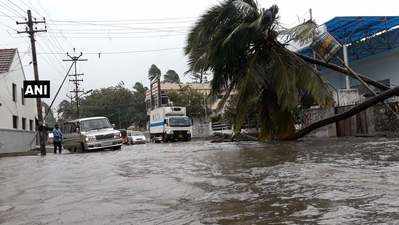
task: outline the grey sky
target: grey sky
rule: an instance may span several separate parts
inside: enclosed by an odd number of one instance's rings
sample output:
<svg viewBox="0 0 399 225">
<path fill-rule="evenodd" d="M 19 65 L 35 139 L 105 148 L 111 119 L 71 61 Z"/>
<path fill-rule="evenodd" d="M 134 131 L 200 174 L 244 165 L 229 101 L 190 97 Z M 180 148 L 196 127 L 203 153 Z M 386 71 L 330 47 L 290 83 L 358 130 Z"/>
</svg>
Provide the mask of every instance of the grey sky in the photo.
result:
<svg viewBox="0 0 399 225">
<path fill-rule="evenodd" d="M 149 0 L 145 1 L 131 0 L 67 0 L 0 0 L 0 48 L 18 48 L 24 65 L 28 64 L 31 59 L 28 38 L 15 34 L 13 28 L 21 30 L 25 27 L 15 25 L 15 20 L 22 20 L 16 16 L 24 14 L 16 5 L 25 10 L 33 5 L 33 15 L 38 18 L 45 16 L 48 21 L 48 33 L 39 34 L 37 38 L 39 53 L 62 52 L 67 51 L 72 52 L 72 48 L 76 48 L 77 52 L 95 53 L 100 52 L 107 53 L 169 49 L 163 51 L 121 54 L 102 54 L 100 58 L 95 54 L 83 55 L 90 61 L 79 63 L 79 71 L 85 73 L 85 80 L 84 85 L 85 90 L 115 85 L 122 80 L 130 88 L 137 80 L 147 85 L 147 71 L 151 64 L 157 64 L 164 74 L 167 69 L 175 69 L 181 76 L 187 70 L 185 58 L 181 49 L 185 43 L 186 33 L 193 24 L 196 18 L 209 7 L 219 2 L 212 0 Z M 323 23 L 336 16 L 399 15 L 399 4 L 396 0 L 362 1 L 337 0 L 333 1 L 307 0 L 298 1 L 290 0 L 277 0 L 271 1 L 259 0 L 261 7 L 268 7 L 273 4 L 277 4 L 280 8 L 281 23 L 286 26 L 291 26 L 297 24 L 299 20 L 308 18 L 308 9 L 312 8 L 314 17 L 318 23 Z M 41 54 L 39 58 L 39 67 L 41 79 L 51 79 L 53 91 L 57 88 L 66 72 L 67 63 L 61 62 L 65 55 Z M 66 84 L 61 92 L 60 99 L 64 99 L 71 86 Z M 26 66 L 25 71 L 28 79 L 33 78 L 31 66 Z M 61 21 L 79 21 L 74 23 L 64 22 L 54 22 Z"/>
</svg>

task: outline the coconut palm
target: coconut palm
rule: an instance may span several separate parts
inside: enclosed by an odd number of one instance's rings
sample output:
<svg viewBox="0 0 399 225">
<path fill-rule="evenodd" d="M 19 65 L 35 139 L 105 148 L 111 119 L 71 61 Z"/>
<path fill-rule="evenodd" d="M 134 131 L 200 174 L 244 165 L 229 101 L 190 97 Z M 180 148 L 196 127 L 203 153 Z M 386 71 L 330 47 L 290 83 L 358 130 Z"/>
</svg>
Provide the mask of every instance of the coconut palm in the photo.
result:
<svg viewBox="0 0 399 225">
<path fill-rule="evenodd" d="M 180 83 L 180 79 L 179 76 L 176 71 L 172 70 L 168 70 L 164 76 L 164 82 L 175 83 Z"/>
<path fill-rule="evenodd" d="M 211 8 L 203 14 L 189 33 L 184 53 L 188 56 L 189 72 L 195 73 L 210 71 L 214 74 L 211 82 L 213 94 L 224 94 L 223 104 L 233 92 L 238 95 L 237 113 L 234 123 L 236 130 L 239 131 L 245 115 L 251 107 L 256 107 L 261 125 L 261 139 L 269 139 L 273 138 L 284 139 L 293 135 L 295 131 L 293 111 L 300 105 L 304 96 L 311 96 L 317 104 L 324 106 L 331 104 L 331 94 L 324 80 L 305 62 L 294 53 L 287 49 L 277 38 L 279 34 L 278 13 L 278 6 L 273 6 L 267 9 L 260 8 L 255 0 L 227 0 Z M 257 103 L 254 105 L 250 105 L 252 101 Z"/>
<path fill-rule="evenodd" d="M 148 72 L 148 77 L 150 80 L 150 91 L 151 107 L 160 106 L 161 104 L 160 95 L 161 89 L 160 82 L 161 76 L 161 72 L 159 68 L 156 65 L 152 64 Z M 157 82 L 157 91 L 158 95 L 156 105 L 153 96 L 153 83 L 154 83 Z"/>
<path fill-rule="evenodd" d="M 148 72 L 148 79 L 149 77 L 150 81 L 153 81 L 160 80 L 161 76 L 161 72 L 159 68 L 156 65 L 152 64 Z"/>
</svg>

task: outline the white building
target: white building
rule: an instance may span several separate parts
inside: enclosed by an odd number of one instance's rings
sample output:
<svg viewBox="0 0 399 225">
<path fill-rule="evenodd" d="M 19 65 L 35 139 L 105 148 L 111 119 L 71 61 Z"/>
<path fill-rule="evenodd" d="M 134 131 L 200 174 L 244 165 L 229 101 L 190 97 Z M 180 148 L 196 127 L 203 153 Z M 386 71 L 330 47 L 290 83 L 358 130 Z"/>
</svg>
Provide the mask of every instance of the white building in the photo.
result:
<svg viewBox="0 0 399 225">
<path fill-rule="evenodd" d="M 0 153 L 21 152 L 29 150 L 35 143 L 34 139 L 35 133 L 35 127 L 37 115 L 36 104 L 36 99 L 23 99 L 23 82 L 26 78 L 17 49 L 0 49 Z"/>
<path fill-rule="evenodd" d="M 336 17 L 325 23 L 324 26 L 327 30 L 347 51 L 341 51 L 336 55 L 343 59 L 346 59 L 349 66 L 355 71 L 372 79 L 383 83 L 389 86 L 397 86 L 399 83 L 399 16 L 375 16 L 353 17 L 347 17 Z M 363 95 L 365 96 L 370 95 L 370 91 L 365 88 L 357 81 L 332 70 L 322 69 L 321 73 L 335 88 L 339 94 L 336 100 L 337 106 L 352 105 L 361 100 Z M 308 48 L 300 52 L 311 56 L 313 55 Z M 333 60 L 332 63 L 342 65 L 339 61 Z"/>
</svg>

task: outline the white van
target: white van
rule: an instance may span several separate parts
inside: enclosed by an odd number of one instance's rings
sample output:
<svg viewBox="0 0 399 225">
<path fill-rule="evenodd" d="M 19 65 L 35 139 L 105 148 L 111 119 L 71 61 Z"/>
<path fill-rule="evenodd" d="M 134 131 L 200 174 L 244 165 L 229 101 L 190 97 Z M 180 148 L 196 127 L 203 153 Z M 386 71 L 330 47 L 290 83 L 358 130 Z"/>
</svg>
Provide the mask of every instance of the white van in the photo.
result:
<svg viewBox="0 0 399 225">
<path fill-rule="evenodd" d="M 121 149 L 122 144 L 122 140 L 120 131 L 114 129 L 109 120 L 105 117 L 92 117 L 90 118 L 84 118 L 71 121 L 65 123 L 61 125 L 61 129 L 64 135 L 63 146 L 71 152 L 81 152 L 94 150 L 98 150 L 110 148 L 116 150 Z"/>
</svg>

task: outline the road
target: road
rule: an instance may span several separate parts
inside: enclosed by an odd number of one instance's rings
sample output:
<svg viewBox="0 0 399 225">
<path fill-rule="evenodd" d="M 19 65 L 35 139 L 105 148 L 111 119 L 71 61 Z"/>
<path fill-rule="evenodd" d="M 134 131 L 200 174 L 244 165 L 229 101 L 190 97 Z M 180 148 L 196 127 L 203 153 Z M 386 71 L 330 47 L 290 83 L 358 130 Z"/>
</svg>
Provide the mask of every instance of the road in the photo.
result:
<svg viewBox="0 0 399 225">
<path fill-rule="evenodd" d="M 399 224 L 399 140 L 377 139 L 332 139 L 279 144 L 235 143 L 212 144 L 205 141 L 195 141 L 188 143 L 152 144 L 123 147 L 122 151 L 55 155 L 49 153 L 46 157 L 34 156 L 7 158 L 0 159 L 0 224 L 137 224 L 141 225 L 154 224 L 241 224 Z"/>
</svg>

